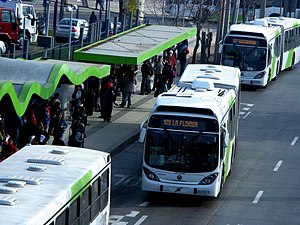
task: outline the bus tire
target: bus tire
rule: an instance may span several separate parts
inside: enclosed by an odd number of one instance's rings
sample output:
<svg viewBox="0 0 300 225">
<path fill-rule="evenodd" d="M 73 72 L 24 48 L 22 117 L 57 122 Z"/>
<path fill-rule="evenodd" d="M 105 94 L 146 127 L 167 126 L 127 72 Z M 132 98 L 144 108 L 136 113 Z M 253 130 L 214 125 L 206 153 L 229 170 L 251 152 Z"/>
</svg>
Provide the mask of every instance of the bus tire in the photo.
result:
<svg viewBox="0 0 300 225">
<path fill-rule="evenodd" d="M 231 159 L 230 170 L 228 174 L 229 177 L 231 175 L 232 167 L 235 156 L 235 147 L 234 145 L 232 151 L 231 155 Z"/>
<path fill-rule="evenodd" d="M 295 56 L 294 54 L 292 60 L 291 65 L 288 69 L 289 71 L 293 70 L 295 61 Z"/>
<path fill-rule="evenodd" d="M 220 195 L 221 191 L 223 188 L 224 183 L 224 179 L 225 175 L 224 177 L 225 174 L 224 169 L 225 165 L 223 165 L 223 167 L 221 175 L 221 179 L 220 183 L 219 192 L 217 196 L 218 198 Z"/>
</svg>

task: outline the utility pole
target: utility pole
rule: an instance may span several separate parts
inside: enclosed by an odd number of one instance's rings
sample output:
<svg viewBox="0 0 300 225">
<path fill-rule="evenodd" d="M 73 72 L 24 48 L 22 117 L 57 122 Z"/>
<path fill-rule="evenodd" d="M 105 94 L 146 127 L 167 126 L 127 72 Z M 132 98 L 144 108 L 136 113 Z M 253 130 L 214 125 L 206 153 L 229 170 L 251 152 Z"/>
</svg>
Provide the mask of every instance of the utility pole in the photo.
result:
<svg viewBox="0 0 300 225">
<path fill-rule="evenodd" d="M 282 1 L 284 2 L 283 12 L 283 16 L 286 17 L 288 13 L 288 11 L 289 1 L 287 0 Z"/>
<path fill-rule="evenodd" d="M 266 0 L 261 0 L 260 9 L 260 16 L 258 17 L 262 18 L 265 17 L 266 2 Z"/>
<path fill-rule="evenodd" d="M 225 4 L 226 4 L 225 6 L 225 10 L 224 14 L 225 13 L 224 26 L 223 39 L 227 33 L 229 29 L 229 18 L 231 7 L 231 1 L 233 0 L 227 0 Z"/>
<path fill-rule="evenodd" d="M 220 16 L 218 21 L 218 25 L 216 37 L 215 44 L 214 61 L 215 64 L 219 64 L 219 46 L 222 35 L 222 33 L 224 25 L 223 17 L 224 15 L 224 1 L 227 1 L 225 0 L 220 0 L 219 4 L 220 6 Z"/>
<path fill-rule="evenodd" d="M 233 9 L 231 24 L 237 24 L 238 14 L 239 14 L 240 0 L 233 1 L 234 4 Z"/>
</svg>

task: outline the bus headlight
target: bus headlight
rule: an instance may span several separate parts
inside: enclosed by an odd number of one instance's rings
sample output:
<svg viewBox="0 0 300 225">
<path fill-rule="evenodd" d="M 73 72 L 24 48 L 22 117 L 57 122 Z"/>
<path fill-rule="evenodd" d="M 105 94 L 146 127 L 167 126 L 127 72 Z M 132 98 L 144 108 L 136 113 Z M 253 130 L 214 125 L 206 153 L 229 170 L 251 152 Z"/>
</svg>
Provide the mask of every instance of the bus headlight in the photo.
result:
<svg viewBox="0 0 300 225">
<path fill-rule="evenodd" d="M 161 181 L 159 179 L 155 174 L 145 167 L 143 167 L 143 170 L 147 178 L 154 181 Z"/>
<path fill-rule="evenodd" d="M 264 77 L 266 73 L 265 71 L 264 71 L 260 73 L 255 76 L 254 79 L 260 79 Z"/>
<path fill-rule="evenodd" d="M 219 173 L 216 173 L 212 174 L 202 179 L 199 183 L 199 185 L 207 185 L 212 184 L 217 177 L 218 177 Z"/>
</svg>

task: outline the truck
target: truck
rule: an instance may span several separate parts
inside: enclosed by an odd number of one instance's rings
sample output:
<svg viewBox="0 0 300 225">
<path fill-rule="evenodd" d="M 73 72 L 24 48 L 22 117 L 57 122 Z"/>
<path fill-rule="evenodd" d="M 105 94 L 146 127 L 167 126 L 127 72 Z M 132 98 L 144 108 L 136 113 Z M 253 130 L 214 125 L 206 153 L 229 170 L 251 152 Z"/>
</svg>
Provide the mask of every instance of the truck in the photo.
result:
<svg viewBox="0 0 300 225">
<path fill-rule="evenodd" d="M 16 16 L 14 10 L 9 8 L 0 8 L 0 39 L 2 47 L 1 48 L 1 54 L 6 54 L 8 51 L 9 47 L 12 43 L 16 43 L 17 45 L 18 39 L 18 33 L 19 35 L 18 28 L 18 24 Z"/>
<path fill-rule="evenodd" d="M 21 49 L 23 46 L 24 34 L 26 39 L 27 39 L 31 42 L 37 42 L 38 32 L 37 22 L 38 20 L 36 12 L 36 11 L 33 5 L 24 3 L 20 0 L 0 0 L 0 7 L 9 8 L 14 10 L 17 18 L 18 20 L 19 27 L 18 40 L 18 45 Z M 25 32 L 24 30 L 25 27 Z"/>
</svg>

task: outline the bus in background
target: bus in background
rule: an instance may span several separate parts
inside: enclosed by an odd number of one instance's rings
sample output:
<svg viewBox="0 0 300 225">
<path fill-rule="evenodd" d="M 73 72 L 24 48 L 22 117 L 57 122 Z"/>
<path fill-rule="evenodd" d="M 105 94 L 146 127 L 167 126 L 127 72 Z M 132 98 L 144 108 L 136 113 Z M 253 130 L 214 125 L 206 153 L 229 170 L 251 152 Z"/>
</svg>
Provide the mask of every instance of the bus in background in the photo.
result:
<svg viewBox="0 0 300 225">
<path fill-rule="evenodd" d="M 237 67 L 241 70 L 241 83 L 244 84 L 266 87 L 271 80 L 275 80 L 279 72 L 286 69 L 292 69 L 294 65 L 300 61 L 300 19 L 281 17 L 266 17 L 242 24 L 232 25 L 222 44 L 221 61 L 221 65 Z"/>
<path fill-rule="evenodd" d="M 110 209 L 111 173 L 111 159 L 109 153 L 88 149 L 63 146 L 43 145 L 31 145 L 23 148 L 2 162 L 0 164 L 0 225 L 7 225 L 21 224 L 34 225 L 52 225 L 79 224 L 108 225 Z"/>
<path fill-rule="evenodd" d="M 189 64 L 186 68 L 177 85 L 172 87 L 168 92 L 159 95 L 153 109 L 148 118 L 141 126 L 140 141 L 144 141 L 144 149 L 142 173 L 142 191 L 161 192 L 195 195 L 218 197 L 222 187 L 231 169 L 236 150 L 237 143 L 240 97 L 240 70 L 236 68 L 217 65 Z"/>
</svg>

